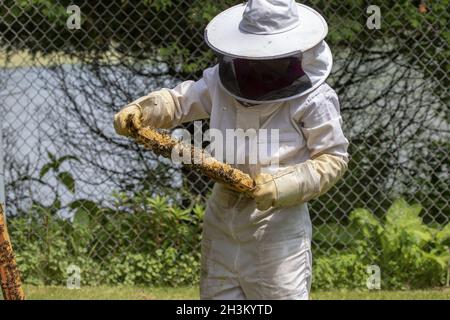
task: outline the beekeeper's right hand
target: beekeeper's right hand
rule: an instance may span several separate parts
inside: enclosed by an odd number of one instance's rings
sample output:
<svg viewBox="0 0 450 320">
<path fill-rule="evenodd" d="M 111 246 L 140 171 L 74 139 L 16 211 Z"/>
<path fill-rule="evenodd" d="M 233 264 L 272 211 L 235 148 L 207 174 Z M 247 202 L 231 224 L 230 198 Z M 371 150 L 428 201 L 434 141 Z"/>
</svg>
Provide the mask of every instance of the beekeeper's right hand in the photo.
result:
<svg viewBox="0 0 450 320">
<path fill-rule="evenodd" d="M 142 127 L 150 126 L 154 128 L 165 128 L 171 125 L 175 106 L 173 98 L 168 90 L 165 89 L 153 92 L 131 103 L 125 107 L 118 113 L 114 116 L 114 126 L 117 133 L 126 136 L 131 136 L 131 131 L 128 125 L 128 118 L 131 117 L 134 128 L 138 129 Z"/>
<path fill-rule="evenodd" d="M 128 122 L 129 117 L 131 117 L 132 124 L 134 128 L 139 129 L 142 125 L 142 115 L 141 108 L 137 105 L 129 105 L 124 108 L 114 116 L 114 127 L 117 134 L 127 136 L 131 136 L 131 131 Z"/>
</svg>

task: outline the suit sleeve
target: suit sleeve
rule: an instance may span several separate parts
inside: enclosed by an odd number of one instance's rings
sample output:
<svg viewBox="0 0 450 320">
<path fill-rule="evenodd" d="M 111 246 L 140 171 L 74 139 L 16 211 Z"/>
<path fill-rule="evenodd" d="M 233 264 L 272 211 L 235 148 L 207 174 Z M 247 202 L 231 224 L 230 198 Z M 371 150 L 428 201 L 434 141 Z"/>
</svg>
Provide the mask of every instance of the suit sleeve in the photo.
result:
<svg viewBox="0 0 450 320">
<path fill-rule="evenodd" d="M 348 167 L 348 155 L 347 151 L 349 143 L 344 134 L 341 126 L 342 120 L 340 114 L 338 98 L 333 90 L 329 87 L 319 91 L 309 100 L 299 120 L 301 129 L 307 142 L 307 147 L 311 155 L 311 159 L 305 162 L 286 169 L 278 173 L 274 178 L 278 196 L 276 206 L 287 206 L 309 201 L 323 194 L 339 181 L 346 171 Z"/>
<path fill-rule="evenodd" d="M 327 154 L 341 157 L 347 161 L 348 155 L 347 151 L 349 143 L 344 134 L 342 128 L 342 118 L 340 114 L 340 107 L 338 98 L 333 89 L 329 88 L 322 90 L 311 99 L 305 108 L 305 110 L 300 120 L 300 127 L 307 142 L 307 146 L 313 159 L 319 155 L 323 154 Z"/>
<path fill-rule="evenodd" d="M 173 114 L 172 119 L 171 128 L 182 123 L 189 122 L 202 119 L 206 119 L 210 117 L 212 104 L 208 89 L 206 83 L 203 78 L 196 82 L 188 81 L 184 82 L 172 89 L 168 90 L 173 100 L 173 108 L 170 109 Z"/>
<path fill-rule="evenodd" d="M 203 78 L 197 81 L 186 81 L 181 83 L 172 89 L 165 88 L 151 93 L 132 102 L 127 106 L 135 105 L 139 107 L 142 113 L 142 124 L 145 126 L 151 126 L 157 128 L 169 129 L 177 126 L 183 123 L 197 120 L 210 118 L 212 104 L 208 88 L 206 82 Z"/>
</svg>

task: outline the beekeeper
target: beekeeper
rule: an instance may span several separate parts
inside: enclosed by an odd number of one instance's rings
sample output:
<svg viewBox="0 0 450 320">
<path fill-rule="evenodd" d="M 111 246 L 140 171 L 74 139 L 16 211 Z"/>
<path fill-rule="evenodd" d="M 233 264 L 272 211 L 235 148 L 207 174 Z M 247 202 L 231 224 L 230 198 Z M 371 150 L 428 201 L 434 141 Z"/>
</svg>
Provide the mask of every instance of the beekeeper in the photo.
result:
<svg viewBox="0 0 450 320">
<path fill-rule="evenodd" d="M 173 89 L 162 89 L 132 102 L 116 115 L 114 123 L 117 133 L 127 136 L 126 118 L 131 114 L 135 126 L 151 126 L 161 128 L 172 128 L 185 122 L 210 118 L 210 127 L 224 132 L 228 129 L 279 129 L 278 150 L 271 150 L 270 157 L 277 157 L 276 166 L 270 163 L 258 166 L 249 165 L 238 167 L 254 177 L 257 185 L 252 199 L 216 183 L 207 204 L 202 241 L 202 265 L 200 291 L 201 299 L 308 299 L 311 285 L 312 263 L 311 247 L 312 227 L 306 202 L 324 193 L 338 181 L 347 169 L 348 156 L 347 152 L 348 142 L 342 131 L 339 102 L 335 91 L 325 83 L 332 67 L 332 55 L 324 39 L 328 31 L 327 23 L 317 11 L 291 0 L 251 0 L 246 3 L 235 6 L 221 13 L 210 22 L 205 31 L 206 42 L 219 57 L 219 64 L 206 70 L 200 80 L 183 82 Z"/>
</svg>

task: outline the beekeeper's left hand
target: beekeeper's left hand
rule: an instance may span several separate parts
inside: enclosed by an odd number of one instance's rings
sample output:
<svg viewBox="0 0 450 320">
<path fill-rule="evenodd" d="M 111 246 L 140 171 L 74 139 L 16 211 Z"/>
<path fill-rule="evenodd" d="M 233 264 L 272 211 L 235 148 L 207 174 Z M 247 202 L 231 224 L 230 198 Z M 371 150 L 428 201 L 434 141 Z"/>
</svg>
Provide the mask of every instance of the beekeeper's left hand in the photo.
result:
<svg viewBox="0 0 450 320">
<path fill-rule="evenodd" d="M 255 201 L 257 209 L 262 211 L 266 210 L 275 205 L 277 198 L 277 190 L 273 175 L 262 173 L 255 178 L 255 182 L 256 186 L 255 190 L 253 193 L 253 197 Z"/>
</svg>

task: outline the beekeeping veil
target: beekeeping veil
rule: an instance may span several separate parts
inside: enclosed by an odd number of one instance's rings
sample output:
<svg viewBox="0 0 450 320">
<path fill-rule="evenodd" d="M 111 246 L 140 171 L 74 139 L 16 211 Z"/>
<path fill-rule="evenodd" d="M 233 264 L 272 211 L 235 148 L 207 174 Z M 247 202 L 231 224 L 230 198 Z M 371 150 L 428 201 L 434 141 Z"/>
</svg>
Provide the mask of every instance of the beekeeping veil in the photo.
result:
<svg viewBox="0 0 450 320">
<path fill-rule="evenodd" d="M 305 94 L 313 90 L 326 80 L 331 70 L 332 64 L 332 56 L 328 45 L 323 41 L 328 31 L 327 23 L 321 15 L 311 8 L 297 3 L 293 0 L 251 0 L 244 4 L 235 6 L 221 13 L 210 22 L 205 31 L 205 39 L 207 43 L 217 54 L 219 58 L 219 72 L 221 86 L 230 94 L 239 100 L 250 103 L 265 103 L 285 101 Z"/>
</svg>

